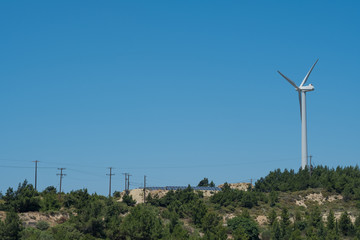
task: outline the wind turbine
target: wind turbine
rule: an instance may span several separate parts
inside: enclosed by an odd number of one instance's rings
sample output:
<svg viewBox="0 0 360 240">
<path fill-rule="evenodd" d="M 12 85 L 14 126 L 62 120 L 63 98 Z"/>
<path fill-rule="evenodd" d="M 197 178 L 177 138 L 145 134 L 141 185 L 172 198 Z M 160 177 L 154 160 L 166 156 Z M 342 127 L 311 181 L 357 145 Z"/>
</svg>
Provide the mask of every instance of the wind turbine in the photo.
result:
<svg viewBox="0 0 360 240">
<path fill-rule="evenodd" d="M 311 84 L 304 86 L 304 85 L 308 79 L 314 67 L 318 61 L 320 59 L 317 59 L 315 63 L 312 66 L 300 85 L 298 86 L 291 80 L 279 71 L 278 72 L 281 76 L 285 78 L 292 86 L 294 86 L 296 91 L 298 91 L 299 100 L 300 106 L 301 128 L 301 166 L 303 170 L 307 165 L 307 158 L 308 154 L 307 145 L 307 130 L 306 109 L 306 92 L 309 92 L 314 90 L 314 86 Z"/>
</svg>

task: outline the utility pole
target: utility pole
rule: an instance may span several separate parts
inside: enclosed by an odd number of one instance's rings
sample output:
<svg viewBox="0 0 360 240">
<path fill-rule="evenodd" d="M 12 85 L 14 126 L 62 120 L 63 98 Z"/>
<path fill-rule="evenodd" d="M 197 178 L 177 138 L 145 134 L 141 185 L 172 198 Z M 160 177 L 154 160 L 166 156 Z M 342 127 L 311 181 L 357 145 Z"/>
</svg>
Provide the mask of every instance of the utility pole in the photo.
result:
<svg viewBox="0 0 360 240">
<path fill-rule="evenodd" d="M 111 177 L 116 174 L 112 174 L 112 167 L 109 167 L 110 173 L 109 174 L 105 174 L 109 176 L 109 197 L 111 197 Z"/>
<path fill-rule="evenodd" d="M 121 174 L 125 175 L 125 192 L 127 192 L 127 186 L 128 186 L 127 182 L 128 178 L 127 177 L 128 173 L 123 173 Z"/>
<path fill-rule="evenodd" d="M 129 194 L 130 178 L 130 176 L 133 176 L 128 173 L 123 173 L 124 176 L 125 174 L 125 190 L 126 194 Z"/>
<path fill-rule="evenodd" d="M 59 194 L 59 199 L 61 197 L 62 185 L 62 180 L 63 176 L 66 176 L 66 174 L 63 174 L 63 170 L 67 169 L 65 168 L 58 168 L 59 171 L 60 169 L 60 174 L 57 174 L 57 176 L 60 176 L 60 187 L 59 191 L 60 189 Z"/>
<path fill-rule="evenodd" d="M 128 185 L 127 189 L 129 192 L 130 186 L 130 176 L 133 176 L 128 173 L 127 175 L 128 177 L 128 182 L 127 180 Z"/>
<path fill-rule="evenodd" d="M 144 203 L 146 203 L 146 175 L 144 175 Z"/>
<path fill-rule="evenodd" d="M 311 161 L 312 159 L 312 155 L 309 156 L 310 162 L 309 170 L 310 176 L 311 178 L 312 172 L 312 165 Z"/>
<path fill-rule="evenodd" d="M 37 189 L 37 163 L 40 161 L 36 160 L 32 162 L 35 162 L 35 192 Z"/>
</svg>

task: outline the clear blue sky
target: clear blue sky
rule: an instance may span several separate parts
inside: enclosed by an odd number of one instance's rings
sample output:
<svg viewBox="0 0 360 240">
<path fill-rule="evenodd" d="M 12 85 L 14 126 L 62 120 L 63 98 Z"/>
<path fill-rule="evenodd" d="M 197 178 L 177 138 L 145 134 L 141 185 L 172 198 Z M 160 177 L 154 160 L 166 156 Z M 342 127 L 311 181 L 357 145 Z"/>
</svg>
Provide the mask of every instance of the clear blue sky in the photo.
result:
<svg viewBox="0 0 360 240">
<path fill-rule="evenodd" d="M 131 188 L 142 186 L 143 176 L 147 174 L 148 186 L 195 185 L 205 176 L 217 184 L 256 179 L 277 168 L 299 169 L 300 165 L 300 123 L 297 93 L 276 71 L 281 71 L 299 84 L 316 59 L 320 59 L 308 82 L 314 84 L 316 90 L 308 94 L 308 131 L 309 151 L 316 165 L 343 166 L 358 164 L 360 159 L 359 137 L 360 133 L 360 91 L 360 18 L 358 1 L 317 1 L 74 1 L 1 1 L 0 6 L 0 191 L 4 193 L 9 186 L 15 187 L 25 179 L 34 183 L 34 160 L 39 160 L 38 189 L 42 190 L 49 185 L 59 186 L 58 168 L 66 167 L 63 185 L 64 192 L 85 187 L 91 192 L 108 194 L 108 167 L 114 167 L 113 190 L 124 190 L 124 171 L 131 174 Z"/>
</svg>

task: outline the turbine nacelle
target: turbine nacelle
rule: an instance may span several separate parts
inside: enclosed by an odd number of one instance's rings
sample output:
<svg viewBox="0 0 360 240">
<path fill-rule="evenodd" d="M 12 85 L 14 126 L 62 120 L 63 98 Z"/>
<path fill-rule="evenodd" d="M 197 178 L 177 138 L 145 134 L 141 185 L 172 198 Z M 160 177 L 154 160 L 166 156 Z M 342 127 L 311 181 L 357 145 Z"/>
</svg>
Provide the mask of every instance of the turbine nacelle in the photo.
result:
<svg viewBox="0 0 360 240">
<path fill-rule="evenodd" d="M 298 90 L 305 92 L 313 91 L 314 90 L 314 86 L 311 84 L 310 84 L 306 86 L 302 86 L 295 90 L 300 91 Z"/>
</svg>

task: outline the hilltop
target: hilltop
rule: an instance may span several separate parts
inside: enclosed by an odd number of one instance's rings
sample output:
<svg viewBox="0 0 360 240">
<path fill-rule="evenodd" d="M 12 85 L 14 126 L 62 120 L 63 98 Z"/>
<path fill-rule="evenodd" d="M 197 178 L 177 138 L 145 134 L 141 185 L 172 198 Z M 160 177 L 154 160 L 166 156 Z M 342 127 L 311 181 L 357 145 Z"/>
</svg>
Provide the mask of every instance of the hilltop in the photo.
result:
<svg viewBox="0 0 360 240">
<path fill-rule="evenodd" d="M 313 169 L 311 178 L 307 169 L 296 172 L 292 170 L 275 170 L 259 180 L 252 186 L 246 183 L 220 184 L 221 191 L 194 191 L 191 187 L 181 190 L 146 190 L 146 204 L 144 204 L 143 189 L 134 189 L 128 193 L 117 193 L 111 198 L 94 194 L 89 194 L 85 188 L 65 194 L 58 195 L 55 188 L 49 187 L 42 192 L 36 192 L 31 185 L 25 182 L 15 191 L 9 188 L 0 201 L 0 216 L 1 222 L 0 239 L 195 239 L 358 239 L 360 235 L 359 201 L 360 197 L 360 172 L 358 167 L 339 167 L 335 169 L 320 166 Z"/>
</svg>

